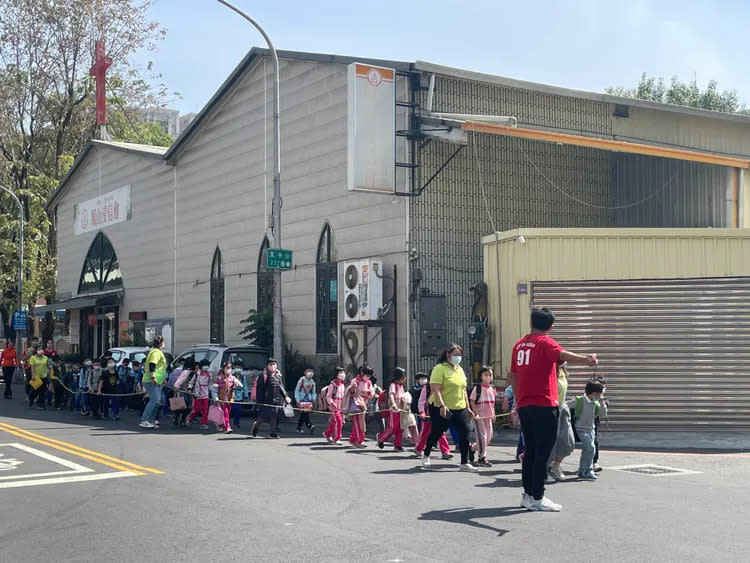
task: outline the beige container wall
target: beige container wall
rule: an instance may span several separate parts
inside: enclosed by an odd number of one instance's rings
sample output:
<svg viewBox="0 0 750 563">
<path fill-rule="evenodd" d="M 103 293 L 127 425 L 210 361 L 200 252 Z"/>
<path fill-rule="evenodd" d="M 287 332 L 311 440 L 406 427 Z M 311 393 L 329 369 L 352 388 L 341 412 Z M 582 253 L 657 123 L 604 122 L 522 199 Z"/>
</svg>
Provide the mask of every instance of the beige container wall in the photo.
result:
<svg viewBox="0 0 750 563">
<path fill-rule="evenodd" d="M 690 278 L 734 276 L 750 276 L 750 229 L 520 229 L 482 238 L 484 257 L 484 279 L 488 286 L 489 327 L 491 344 L 490 361 L 502 361 L 502 374 L 507 373 L 510 350 L 517 339 L 529 331 L 531 281 L 646 279 Z M 519 284 L 524 284 L 528 293 L 519 293 Z"/>
</svg>

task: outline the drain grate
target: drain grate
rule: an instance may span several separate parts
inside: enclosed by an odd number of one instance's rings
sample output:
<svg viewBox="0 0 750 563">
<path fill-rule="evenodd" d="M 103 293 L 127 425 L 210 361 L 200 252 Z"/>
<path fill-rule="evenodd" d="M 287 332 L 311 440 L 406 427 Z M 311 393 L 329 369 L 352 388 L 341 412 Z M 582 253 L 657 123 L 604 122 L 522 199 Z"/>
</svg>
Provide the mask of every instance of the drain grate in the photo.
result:
<svg viewBox="0 0 750 563">
<path fill-rule="evenodd" d="M 610 467 L 610 469 L 651 476 L 679 475 L 700 474 L 702 472 L 685 469 L 649 464 L 644 464 L 642 465 L 634 465 L 614 467 Z"/>
</svg>

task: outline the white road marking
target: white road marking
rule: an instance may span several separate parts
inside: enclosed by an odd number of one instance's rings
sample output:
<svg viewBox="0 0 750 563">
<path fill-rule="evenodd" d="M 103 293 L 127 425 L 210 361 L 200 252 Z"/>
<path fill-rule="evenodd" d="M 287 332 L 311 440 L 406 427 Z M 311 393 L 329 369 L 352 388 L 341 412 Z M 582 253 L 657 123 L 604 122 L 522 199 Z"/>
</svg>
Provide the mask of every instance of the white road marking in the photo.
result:
<svg viewBox="0 0 750 563">
<path fill-rule="evenodd" d="M 704 472 L 672 467 L 662 465 L 648 464 L 637 464 L 635 465 L 613 466 L 615 467 L 607 466 L 607 470 L 615 470 L 636 473 L 632 471 L 626 471 L 633 469 L 638 469 L 651 467 L 659 469 L 669 470 L 671 472 L 665 473 L 639 473 L 639 474 L 648 476 L 657 477 L 683 475 L 690 475 L 701 474 Z"/>
<path fill-rule="evenodd" d="M 128 471 L 122 471 L 116 472 L 88 475 L 76 475 L 64 477 L 57 477 L 45 479 L 35 479 L 20 481 L 12 481 L 0 483 L 0 488 L 13 488 L 30 486 L 45 485 L 102 480 L 126 477 L 133 477 L 137 475 Z"/>
</svg>

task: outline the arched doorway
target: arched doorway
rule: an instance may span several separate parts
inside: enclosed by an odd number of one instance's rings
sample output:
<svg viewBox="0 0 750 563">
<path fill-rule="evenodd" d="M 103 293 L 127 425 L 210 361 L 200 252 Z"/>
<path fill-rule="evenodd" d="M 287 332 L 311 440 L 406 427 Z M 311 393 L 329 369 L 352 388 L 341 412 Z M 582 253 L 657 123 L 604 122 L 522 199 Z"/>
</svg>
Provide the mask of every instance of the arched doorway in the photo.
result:
<svg viewBox="0 0 750 563">
<path fill-rule="evenodd" d="M 210 289 L 210 343 L 223 343 L 224 339 L 225 294 L 225 287 L 222 266 L 222 257 L 218 245 L 215 250 L 211 266 Z"/>
<path fill-rule="evenodd" d="M 83 264 L 78 287 L 78 295 L 102 294 L 123 289 L 123 280 L 117 255 L 108 237 L 104 233 L 98 232 L 90 246 Z M 119 304 L 98 304 L 107 300 L 103 298 L 96 306 L 80 309 L 80 348 L 82 355 L 90 357 L 99 357 L 109 349 L 118 345 Z"/>
</svg>

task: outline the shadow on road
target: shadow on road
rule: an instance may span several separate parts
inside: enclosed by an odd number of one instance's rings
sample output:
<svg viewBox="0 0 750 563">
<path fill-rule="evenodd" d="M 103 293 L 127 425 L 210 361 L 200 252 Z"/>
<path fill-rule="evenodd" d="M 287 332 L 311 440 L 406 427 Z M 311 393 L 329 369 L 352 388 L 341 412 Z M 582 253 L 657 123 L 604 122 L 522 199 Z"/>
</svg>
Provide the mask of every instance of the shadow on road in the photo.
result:
<svg viewBox="0 0 750 563">
<path fill-rule="evenodd" d="M 428 521 L 440 521 L 465 525 L 476 528 L 483 529 L 495 532 L 501 537 L 505 535 L 509 530 L 497 528 L 477 521 L 476 520 L 495 518 L 509 516 L 527 512 L 528 510 L 518 507 L 477 508 L 469 507 L 443 510 L 437 510 L 424 513 L 419 517 L 419 520 Z"/>
</svg>

